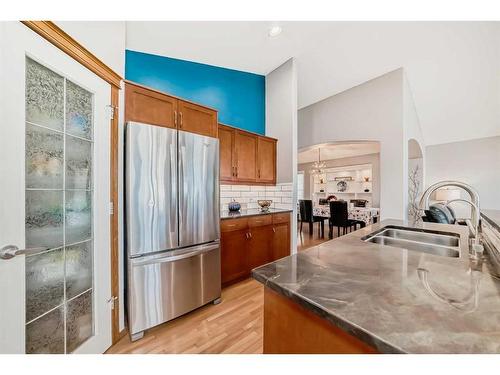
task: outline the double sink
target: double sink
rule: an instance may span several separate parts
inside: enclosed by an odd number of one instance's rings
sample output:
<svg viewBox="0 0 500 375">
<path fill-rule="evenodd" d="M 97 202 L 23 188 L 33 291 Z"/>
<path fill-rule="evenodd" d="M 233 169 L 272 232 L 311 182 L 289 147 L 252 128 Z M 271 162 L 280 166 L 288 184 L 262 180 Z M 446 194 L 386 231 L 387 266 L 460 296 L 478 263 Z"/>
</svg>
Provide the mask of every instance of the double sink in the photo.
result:
<svg viewBox="0 0 500 375">
<path fill-rule="evenodd" d="M 460 235 L 456 233 L 443 232 L 431 230 L 417 229 L 388 225 L 361 238 L 363 241 L 415 251 L 448 257 L 460 257 Z"/>
</svg>

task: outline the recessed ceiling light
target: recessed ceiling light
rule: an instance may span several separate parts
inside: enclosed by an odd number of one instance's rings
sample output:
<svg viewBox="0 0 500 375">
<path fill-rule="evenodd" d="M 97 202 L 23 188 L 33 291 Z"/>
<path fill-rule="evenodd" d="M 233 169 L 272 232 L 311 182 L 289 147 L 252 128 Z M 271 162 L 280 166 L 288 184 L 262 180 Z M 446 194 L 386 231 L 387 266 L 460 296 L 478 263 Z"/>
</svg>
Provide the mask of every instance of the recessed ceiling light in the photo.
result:
<svg viewBox="0 0 500 375">
<path fill-rule="evenodd" d="M 282 32 L 282 28 L 279 26 L 273 26 L 269 28 L 268 36 L 273 37 L 277 36 Z"/>
</svg>

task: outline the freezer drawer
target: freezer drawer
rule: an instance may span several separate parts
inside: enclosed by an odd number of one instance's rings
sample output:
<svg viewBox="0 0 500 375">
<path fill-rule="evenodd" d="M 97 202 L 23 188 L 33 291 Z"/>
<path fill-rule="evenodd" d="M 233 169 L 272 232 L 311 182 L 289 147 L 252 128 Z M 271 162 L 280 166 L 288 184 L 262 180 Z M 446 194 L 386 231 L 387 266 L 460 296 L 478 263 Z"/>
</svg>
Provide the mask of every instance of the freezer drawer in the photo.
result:
<svg viewBox="0 0 500 375">
<path fill-rule="evenodd" d="M 129 273 L 128 313 L 130 334 L 132 335 L 177 317 L 219 298 L 221 294 L 220 255 L 220 243 L 214 243 L 138 258 L 129 259 L 128 267 Z"/>
</svg>

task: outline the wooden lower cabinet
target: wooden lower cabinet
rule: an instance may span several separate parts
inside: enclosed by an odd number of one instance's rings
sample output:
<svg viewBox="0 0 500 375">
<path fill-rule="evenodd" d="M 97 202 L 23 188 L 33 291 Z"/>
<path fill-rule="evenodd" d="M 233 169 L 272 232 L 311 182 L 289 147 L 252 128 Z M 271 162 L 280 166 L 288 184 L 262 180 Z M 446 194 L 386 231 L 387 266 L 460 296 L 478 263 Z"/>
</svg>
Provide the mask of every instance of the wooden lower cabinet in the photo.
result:
<svg viewBox="0 0 500 375">
<path fill-rule="evenodd" d="M 279 259 L 290 255 L 290 224 L 280 224 L 278 225 L 274 225 L 273 230 L 273 241 L 272 250 L 273 254 L 272 255 L 273 259 Z"/>
<path fill-rule="evenodd" d="M 221 237 L 221 280 L 223 285 L 233 280 L 239 279 L 243 277 L 247 274 L 247 267 L 245 258 L 241 256 L 242 246 L 243 248 L 248 240 L 247 237 L 248 233 L 247 228 L 243 230 L 238 230 L 226 232 L 222 232 Z"/>
<path fill-rule="evenodd" d="M 264 332 L 263 349 L 264 354 L 370 354 L 377 353 L 377 350 L 355 337 L 351 335 L 302 306 L 270 289 L 269 287 L 264 287 Z"/>
<path fill-rule="evenodd" d="M 250 276 L 252 269 L 286 256 L 290 255 L 290 213 L 282 213 L 278 214 L 273 214 L 248 218 L 222 220 L 221 225 L 221 276 L 222 284 L 226 285 Z"/>
<path fill-rule="evenodd" d="M 265 226 L 250 228 L 250 238 L 247 244 L 247 253 L 246 251 L 247 265 L 250 272 L 254 268 L 255 268 L 272 261 L 272 246 L 273 242 L 271 240 L 273 236 L 273 225 L 267 225 Z"/>
</svg>

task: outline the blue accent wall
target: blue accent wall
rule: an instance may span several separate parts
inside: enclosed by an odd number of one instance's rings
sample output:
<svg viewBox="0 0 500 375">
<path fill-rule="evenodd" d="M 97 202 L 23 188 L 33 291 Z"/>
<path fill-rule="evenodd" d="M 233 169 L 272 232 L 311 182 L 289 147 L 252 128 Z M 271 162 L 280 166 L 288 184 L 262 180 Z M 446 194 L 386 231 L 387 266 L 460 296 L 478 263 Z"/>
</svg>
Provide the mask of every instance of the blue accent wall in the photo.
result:
<svg viewBox="0 0 500 375">
<path fill-rule="evenodd" d="M 219 122 L 264 135 L 265 131 L 265 76 L 177 59 L 133 51 L 126 49 L 125 78 L 143 85 L 204 105 L 217 109 Z"/>
</svg>

